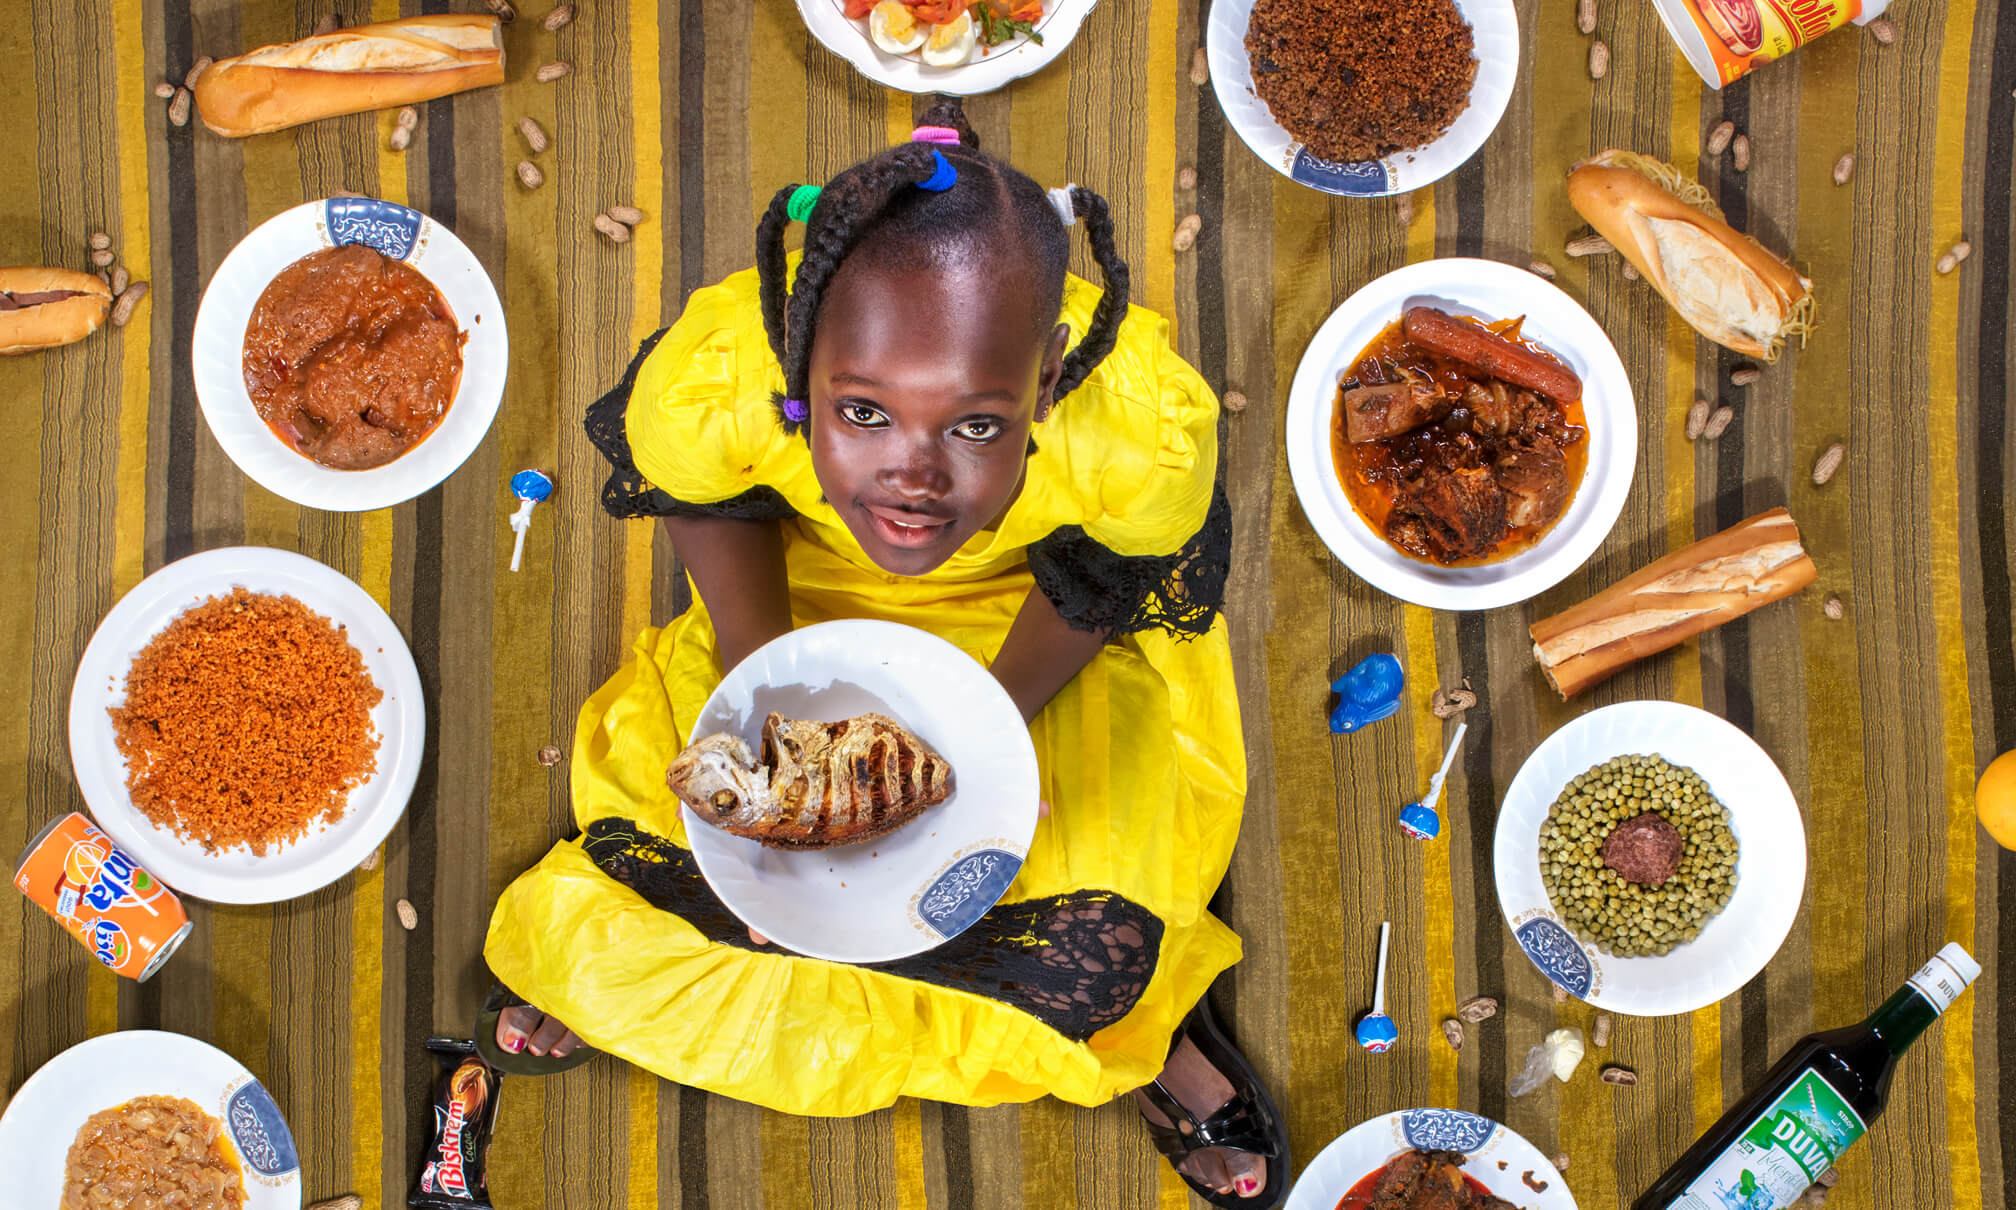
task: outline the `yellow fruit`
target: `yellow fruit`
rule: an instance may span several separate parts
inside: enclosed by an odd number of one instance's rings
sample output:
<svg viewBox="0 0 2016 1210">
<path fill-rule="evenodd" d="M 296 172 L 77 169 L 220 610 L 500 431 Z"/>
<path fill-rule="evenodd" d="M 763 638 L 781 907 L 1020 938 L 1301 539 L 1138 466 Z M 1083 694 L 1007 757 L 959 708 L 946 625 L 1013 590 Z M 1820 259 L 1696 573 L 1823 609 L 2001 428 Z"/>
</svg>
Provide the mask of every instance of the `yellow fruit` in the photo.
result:
<svg viewBox="0 0 2016 1210">
<path fill-rule="evenodd" d="M 1977 816 L 1981 824 L 2002 847 L 2016 850 L 2016 750 L 2002 754 L 1990 763 L 1983 772 L 1978 783 L 1975 804 Z"/>
</svg>

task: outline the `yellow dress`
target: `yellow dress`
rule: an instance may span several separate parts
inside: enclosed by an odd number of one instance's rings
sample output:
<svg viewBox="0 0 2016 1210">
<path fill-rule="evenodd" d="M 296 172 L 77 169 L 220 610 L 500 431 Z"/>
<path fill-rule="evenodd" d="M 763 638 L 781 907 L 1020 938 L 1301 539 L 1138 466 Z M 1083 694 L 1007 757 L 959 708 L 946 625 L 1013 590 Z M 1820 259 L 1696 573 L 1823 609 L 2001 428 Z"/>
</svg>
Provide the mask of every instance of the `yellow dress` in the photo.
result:
<svg viewBox="0 0 2016 1210">
<path fill-rule="evenodd" d="M 675 1081 L 789 1112 L 813 1115 L 863 1114 L 905 1095 L 982 1106 L 1046 1095 L 1093 1106 L 1156 1076 L 1181 1019 L 1240 953 L 1238 938 L 1206 910 L 1236 840 L 1246 781 L 1241 728 L 1223 618 L 1197 637 L 1148 627 L 1109 642 L 1030 727 L 1050 813 L 1002 904 L 1093 892 L 1123 896 L 1162 924 L 1151 976 L 1124 1016 L 1077 1040 L 1003 1000 L 890 972 L 721 943 L 604 872 L 578 839 L 563 841 L 505 890 L 494 912 L 484 953 L 495 976 L 527 1001 L 568 1023 L 586 1042 Z M 637 471 L 676 501 L 707 505 L 770 488 L 797 514 L 782 522 L 795 623 L 877 617 L 932 631 L 987 664 L 1033 584 L 1029 548 L 1066 526 L 1118 556 L 1171 556 L 1200 533 L 1214 497 L 1217 403 L 1204 381 L 1169 348 L 1164 321 L 1131 308 L 1111 355 L 1037 427 L 1023 490 L 996 530 L 978 534 L 937 571 L 910 579 L 879 571 L 821 496 L 805 441 L 782 430 L 770 401 L 783 376 L 763 336 L 753 269 L 698 292 L 635 373 L 624 422 Z M 697 599 L 685 615 L 637 637 L 631 660 L 583 705 L 571 754 L 572 801 L 579 826 L 618 818 L 683 847 L 681 814 L 663 775 L 721 674 L 707 604 Z M 1067 284 L 1063 321 L 1084 332 L 1099 291 L 1074 277 Z"/>
</svg>

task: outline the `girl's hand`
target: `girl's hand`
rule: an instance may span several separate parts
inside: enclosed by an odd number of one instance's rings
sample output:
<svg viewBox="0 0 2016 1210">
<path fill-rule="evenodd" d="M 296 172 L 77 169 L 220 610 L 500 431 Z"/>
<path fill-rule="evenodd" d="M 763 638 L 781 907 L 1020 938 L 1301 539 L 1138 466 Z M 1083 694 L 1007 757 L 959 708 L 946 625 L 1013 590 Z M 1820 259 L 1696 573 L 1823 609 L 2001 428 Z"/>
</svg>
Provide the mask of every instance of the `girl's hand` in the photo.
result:
<svg viewBox="0 0 2016 1210">
<path fill-rule="evenodd" d="M 753 926 L 747 926 L 747 930 L 751 943 L 759 947 L 770 945 L 770 941 Z M 1039 821 L 1048 817 L 1052 811 L 1049 802 L 1039 800 L 1038 809 L 1038 815 Z"/>
</svg>

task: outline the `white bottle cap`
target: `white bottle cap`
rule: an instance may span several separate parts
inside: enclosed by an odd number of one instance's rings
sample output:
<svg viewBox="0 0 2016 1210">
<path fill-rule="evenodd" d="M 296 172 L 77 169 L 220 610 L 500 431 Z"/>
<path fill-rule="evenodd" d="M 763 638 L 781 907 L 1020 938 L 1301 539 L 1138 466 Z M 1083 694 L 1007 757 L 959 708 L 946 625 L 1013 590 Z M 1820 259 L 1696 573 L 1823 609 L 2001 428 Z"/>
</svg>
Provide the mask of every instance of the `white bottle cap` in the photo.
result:
<svg viewBox="0 0 2016 1210">
<path fill-rule="evenodd" d="M 1966 985 L 1970 985 L 1982 974 L 1982 968 L 1959 943 L 1948 943 L 1939 951 L 1937 957 L 1948 964 Z"/>
<path fill-rule="evenodd" d="M 1979 964 L 1957 943 L 1949 943 L 1906 982 L 1917 991 L 1940 1013 L 1945 1012 L 1981 973 Z"/>
</svg>

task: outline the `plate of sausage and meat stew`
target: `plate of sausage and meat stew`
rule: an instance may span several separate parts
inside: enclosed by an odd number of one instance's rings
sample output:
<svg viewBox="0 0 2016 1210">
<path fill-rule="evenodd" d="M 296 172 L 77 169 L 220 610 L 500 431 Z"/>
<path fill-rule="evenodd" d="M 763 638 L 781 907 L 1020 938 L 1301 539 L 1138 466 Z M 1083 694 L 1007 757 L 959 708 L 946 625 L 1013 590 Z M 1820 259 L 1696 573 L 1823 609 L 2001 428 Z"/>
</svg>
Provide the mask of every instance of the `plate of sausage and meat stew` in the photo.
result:
<svg viewBox="0 0 2016 1210">
<path fill-rule="evenodd" d="M 1412 264 L 1369 283 L 1338 307 L 1311 340 L 1291 385 L 1286 434 L 1291 476 L 1305 514 L 1331 551 L 1368 584 L 1430 609 L 1478 610 L 1522 602 L 1561 581 L 1587 560 L 1612 529 L 1631 486 L 1638 425 L 1630 385 L 1616 351 L 1594 319 L 1569 296 L 1526 270 L 1483 260 L 1452 258 Z"/>
</svg>

